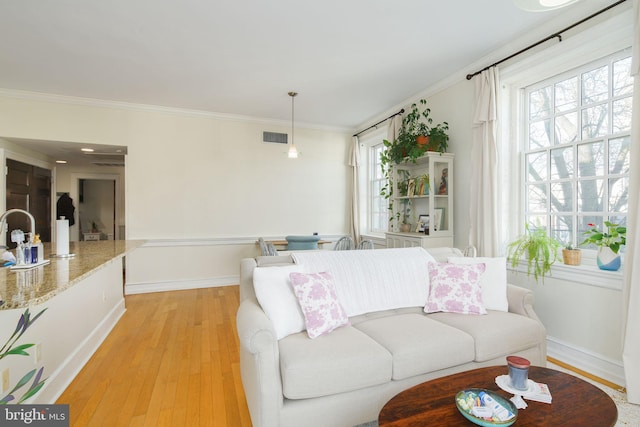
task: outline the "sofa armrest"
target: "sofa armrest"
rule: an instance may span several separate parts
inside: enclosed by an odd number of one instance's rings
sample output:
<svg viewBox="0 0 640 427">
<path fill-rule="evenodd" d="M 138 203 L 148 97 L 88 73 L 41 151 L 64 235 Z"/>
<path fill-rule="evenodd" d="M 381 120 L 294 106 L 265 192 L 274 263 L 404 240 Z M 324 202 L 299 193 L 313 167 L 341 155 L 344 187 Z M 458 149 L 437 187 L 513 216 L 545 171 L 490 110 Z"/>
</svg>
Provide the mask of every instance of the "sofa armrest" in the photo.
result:
<svg viewBox="0 0 640 427">
<path fill-rule="evenodd" d="M 280 411 L 283 405 L 283 397 L 279 359 L 279 349 L 275 330 L 271 322 L 256 301 L 252 299 L 246 299 L 240 303 L 236 318 L 236 323 L 240 347 L 240 371 L 245 394 L 253 426 L 273 426 L 278 425 L 280 417 Z"/>
<path fill-rule="evenodd" d="M 509 312 L 518 314 L 535 319 L 539 322 L 541 322 L 534 310 L 534 295 L 532 291 L 528 289 L 510 284 L 507 284 L 507 288 L 508 308 Z"/>
</svg>

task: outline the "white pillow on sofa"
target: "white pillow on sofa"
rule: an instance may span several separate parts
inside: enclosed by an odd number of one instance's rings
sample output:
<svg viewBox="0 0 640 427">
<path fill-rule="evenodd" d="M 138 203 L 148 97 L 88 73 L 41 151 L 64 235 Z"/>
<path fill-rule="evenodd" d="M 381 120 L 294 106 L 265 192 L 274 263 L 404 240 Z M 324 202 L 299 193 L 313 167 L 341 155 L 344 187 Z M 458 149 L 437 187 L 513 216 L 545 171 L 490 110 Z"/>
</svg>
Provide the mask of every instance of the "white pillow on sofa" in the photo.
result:
<svg viewBox="0 0 640 427">
<path fill-rule="evenodd" d="M 305 271 L 302 265 L 288 265 L 286 266 L 256 267 L 253 273 L 253 280 L 255 293 L 259 303 L 273 324 L 276 332 L 276 337 L 279 340 L 291 334 L 300 332 L 305 330 L 305 319 L 295 294 L 289 277 L 291 273 Z"/>
<path fill-rule="evenodd" d="M 506 257 L 449 257 L 447 262 L 459 264 L 472 264 L 485 263 L 486 269 L 481 279 L 482 295 L 484 307 L 489 310 L 494 310 L 508 312 L 507 285 L 506 262 Z"/>
</svg>

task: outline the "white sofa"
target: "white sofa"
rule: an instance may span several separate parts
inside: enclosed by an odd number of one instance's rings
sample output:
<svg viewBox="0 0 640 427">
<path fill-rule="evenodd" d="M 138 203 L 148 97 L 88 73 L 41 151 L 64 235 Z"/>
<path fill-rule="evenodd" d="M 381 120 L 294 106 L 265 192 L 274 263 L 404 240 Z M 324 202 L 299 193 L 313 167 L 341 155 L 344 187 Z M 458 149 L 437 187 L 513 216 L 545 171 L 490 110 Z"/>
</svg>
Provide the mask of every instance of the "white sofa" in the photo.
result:
<svg viewBox="0 0 640 427">
<path fill-rule="evenodd" d="M 250 258 L 241 261 L 240 304 L 237 314 L 237 325 L 240 347 L 240 367 L 243 385 L 253 425 L 263 427 L 353 426 L 377 419 L 380 409 L 394 395 L 416 384 L 453 373 L 491 365 L 506 365 L 505 356 L 515 354 L 527 358 L 533 365 L 546 366 L 546 331 L 533 310 L 533 295 L 529 290 L 504 283 L 509 312 L 488 309 L 486 315 L 463 314 L 444 312 L 427 314 L 423 311 L 425 300 L 414 304 L 406 298 L 414 290 L 407 290 L 407 261 L 402 258 L 393 259 L 389 254 L 407 254 L 421 256 L 419 247 L 412 252 L 406 249 L 365 251 L 320 251 L 313 254 Z M 340 327 L 325 335 L 311 340 L 305 331 L 291 333 L 279 339 L 281 326 L 273 322 L 260 304 L 254 288 L 254 273 L 259 269 L 262 276 L 297 267 L 309 272 L 325 267 L 327 272 L 337 265 L 341 271 L 333 271 L 339 299 L 351 313 L 373 307 L 371 311 L 349 316 L 350 325 Z M 340 289 L 339 280 L 360 280 L 359 276 L 365 276 L 372 295 L 377 294 L 372 300 L 352 289 Z M 451 256 L 462 256 L 459 250 L 444 248 L 429 251 L 439 261 L 445 261 Z M 398 285 L 390 295 L 371 282 L 388 281 L 391 276 Z M 261 300 L 279 298 L 274 279 L 274 292 L 265 295 L 265 283 L 260 283 Z M 379 310 L 380 300 L 394 308 Z M 291 302 L 285 298 L 281 303 L 283 312 Z M 269 307 L 274 319 L 282 313 Z M 294 258 L 305 261 L 293 268 Z M 350 298 L 358 301 L 343 301 Z"/>
</svg>

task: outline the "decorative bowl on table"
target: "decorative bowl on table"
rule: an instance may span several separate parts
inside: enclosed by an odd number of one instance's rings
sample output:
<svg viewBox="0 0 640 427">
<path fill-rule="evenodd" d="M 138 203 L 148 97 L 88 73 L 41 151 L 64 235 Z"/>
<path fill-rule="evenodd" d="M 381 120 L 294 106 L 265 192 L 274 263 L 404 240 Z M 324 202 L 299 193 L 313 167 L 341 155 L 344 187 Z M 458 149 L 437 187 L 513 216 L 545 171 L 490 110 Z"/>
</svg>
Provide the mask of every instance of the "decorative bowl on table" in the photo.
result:
<svg viewBox="0 0 640 427">
<path fill-rule="evenodd" d="M 455 399 L 456 405 L 459 411 L 463 416 L 474 424 L 486 427 L 504 427 L 512 425 L 517 419 L 517 408 L 512 402 L 492 391 L 478 388 L 469 388 L 461 391 L 457 393 Z"/>
</svg>

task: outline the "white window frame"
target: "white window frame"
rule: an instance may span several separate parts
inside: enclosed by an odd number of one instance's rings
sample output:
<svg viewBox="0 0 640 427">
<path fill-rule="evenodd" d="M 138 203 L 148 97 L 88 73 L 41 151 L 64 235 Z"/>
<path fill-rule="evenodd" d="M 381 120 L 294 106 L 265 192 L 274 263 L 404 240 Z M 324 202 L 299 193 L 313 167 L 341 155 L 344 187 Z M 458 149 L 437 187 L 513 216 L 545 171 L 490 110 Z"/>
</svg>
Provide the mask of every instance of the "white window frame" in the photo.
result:
<svg viewBox="0 0 640 427">
<path fill-rule="evenodd" d="M 386 230 L 372 230 L 372 220 L 373 204 L 374 198 L 381 197 L 379 194 L 375 194 L 372 188 L 373 172 L 379 172 L 380 165 L 379 158 L 375 158 L 374 152 L 375 147 L 382 143 L 383 140 L 387 138 L 387 126 L 383 125 L 359 137 L 360 159 L 359 185 L 360 195 L 360 221 L 361 235 L 371 238 L 375 238 L 384 239 Z"/>
<path fill-rule="evenodd" d="M 555 120 L 567 114 L 576 113 L 576 128 L 578 135 L 576 141 L 563 144 L 554 141 L 555 131 L 550 132 L 551 143 L 545 147 L 529 147 L 528 130 L 531 123 L 540 120 L 530 120 L 530 94 L 543 88 L 550 87 L 567 79 L 576 77 L 578 82 L 578 99 L 582 94 L 580 75 L 600 67 L 608 66 L 609 78 L 612 77 L 613 64 L 623 59 L 630 58 L 630 51 L 620 51 L 542 81 L 523 89 L 522 108 L 524 112 L 521 125 L 523 143 L 521 186 L 525 195 L 532 195 L 526 189 L 528 184 L 545 187 L 546 199 L 545 212 L 529 211 L 528 197 L 523 197 L 522 210 L 529 225 L 535 228 L 536 224 L 526 218 L 530 216 L 545 218 L 543 226 L 553 235 L 554 216 L 573 217 L 572 228 L 569 232 L 572 237 L 571 242 L 561 239 L 562 243 L 569 243 L 574 246 L 578 245 L 584 240 L 582 232 L 586 230 L 579 228 L 580 218 L 602 218 L 602 220 L 594 220 L 588 221 L 597 223 L 599 228 L 603 229 L 602 221 L 620 222 L 618 218 L 625 217 L 623 222 L 626 226 L 626 212 L 616 212 L 605 209 L 594 212 L 585 212 L 578 209 L 579 184 L 584 181 L 601 180 L 603 184 L 603 203 L 608 205 L 609 197 L 609 180 L 616 178 L 629 178 L 629 173 L 613 174 L 610 170 L 608 161 L 610 142 L 627 137 L 630 141 L 631 129 L 613 134 L 613 103 L 621 99 L 631 98 L 632 95 L 616 96 L 612 93 L 612 78 L 609 82 L 606 99 L 585 107 L 579 99 L 577 107 L 560 112 L 555 111 L 554 99 L 551 99 L 550 112 L 547 118 L 552 128 L 555 129 Z M 545 172 L 550 174 L 552 170 L 552 152 L 559 149 L 571 149 L 574 169 L 571 177 L 554 178 L 549 176 L 539 181 L 529 181 L 526 156 L 540 154 L 546 158 Z M 590 177 L 580 177 L 578 171 L 579 147 L 594 142 L 602 142 L 604 149 L 604 169 L 601 175 Z M 606 135 L 595 137 L 582 136 L 582 111 L 597 105 L 607 105 L 608 129 Z M 570 184 L 572 188 L 572 205 L 571 210 L 560 212 L 554 211 L 551 206 L 551 187 L 558 184 Z"/>
<path fill-rule="evenodd" d="M 500 232 L 502 252 L 506 254 L 506 245 L 524 231 L 524 216 L 523 212 L 524 200 L 522 176 L 523 163 L 522 154 L 524 133 L 521 126 L 524 113 L 522 106 L 523 88 L 628 48 L 633 44 L 633 21 L 630 13 L 620 13 L 602 22 L 596 23 L 581 33 L 564 38 L 563 42 L 554 44 L 543 50 L 530 55 L 500 69 L 501 87 L 500 97 L 502 102 L 500 116 L 501 129 L 499 153 L 500 163 L 506 166 L 499 171 L 499 186 L 501 190 L 499 197 L 500 215 L 503 220 Z M 565 266 L 561 261 L 552 266 L 552 278 L 576 282 L 582 284 L 620 290 L 622 286 L 622 270 L 615 272 L 605 272 L 597 268 L 595 261 L 595 251 L 585 250 L 583 254 L 582 266 Z M 526 265 L 516 269 L 526 273 Z"/>
</svg>

